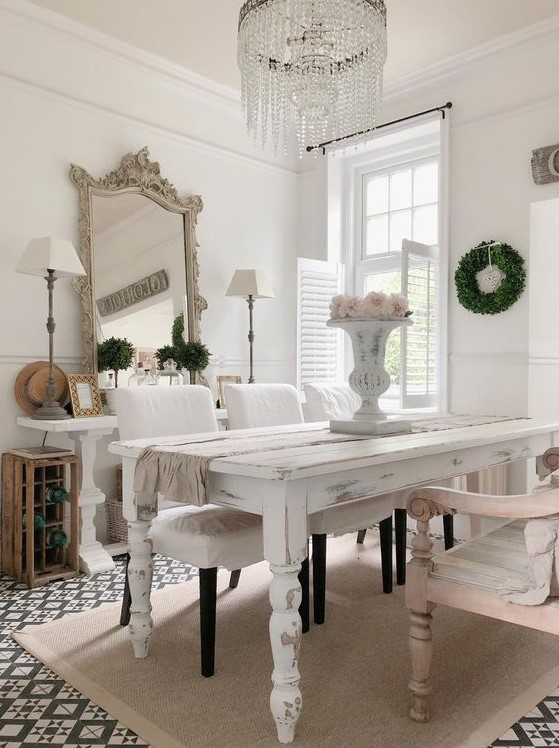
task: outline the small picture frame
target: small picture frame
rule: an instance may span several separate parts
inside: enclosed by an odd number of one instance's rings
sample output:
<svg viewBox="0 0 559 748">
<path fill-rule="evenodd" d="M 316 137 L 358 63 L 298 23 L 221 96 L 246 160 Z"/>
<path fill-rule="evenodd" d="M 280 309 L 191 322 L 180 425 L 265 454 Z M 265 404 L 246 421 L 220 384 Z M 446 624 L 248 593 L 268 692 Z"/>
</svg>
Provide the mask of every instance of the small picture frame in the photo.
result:
<svg viewBox="0 0 559 748">
<path fill-rule="evenodd" d="M 155 357 L 156 349 L 152 348 L 141 347 L 136 349 L 135 354 L 135 365 L 137 369 L 140 365 L 146 372 L 146 370 L 155 375 L 157 371 L 157 361 Z"/>
<path fill-rule="evenodd" d="M 93 417 L 103 415 L 101 399 L 97 379 L 94 375 L 86 374 L 67 374 L 70 392 L 70 396 L 74 418 Z"/>
<path fill-rule="evenodd" d="M 238 384 L 242 383 L 242 378 L 238 375 L 217 375 L 217 385 L 219 402 L 221 408 L 227 408 L 226 402 L 225 389 L 228 384 Z"/>
</svg>

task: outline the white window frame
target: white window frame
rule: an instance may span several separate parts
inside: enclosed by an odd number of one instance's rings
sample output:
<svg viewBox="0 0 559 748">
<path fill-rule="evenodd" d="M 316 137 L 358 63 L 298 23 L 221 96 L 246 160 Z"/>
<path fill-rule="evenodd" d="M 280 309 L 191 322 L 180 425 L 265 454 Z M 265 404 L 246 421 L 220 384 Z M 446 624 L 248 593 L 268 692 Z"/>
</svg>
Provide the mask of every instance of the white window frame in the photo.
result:
<svg viewBox="0 0 559 748">
<path fill-rule="evenodd" d="M 361 257 L 364 234 L 363 185 L 364 175 L 403 168 L 415 162 L 437 158 L 439 162 L 439 269 L 438 302 L 439 313 L 438 326 L 438 393 L 436 411 L 446 412 L 448 408 L 448 290 L 449 286 L 448 235 L 449 220 L 448 215 L 448 176 L 449 116 L 440 122 L 440 133 L 436 136 L 420 136 L 402 143 L 370 152 L 365 151 L 354 157 L 345 158 L 343 183 L 346 196 L 344 227 L 345 247 L 340 256 L 346 268 L 345 285 L 348 293 L 360 294 L 363 287 L 367 264 L 371 267 L 373 260 L 376 272 L 393 272 L 401 270 L 401 255 L 396 252 Z M 344 371 L 347 378 L 351 369 L 352 355 L 346 340 L 344 351 Z M 390 132 L 398 132 L 415 126 L 397 126 Z M 418 408 L 408 408 L 412 411 Z"/>
</svg>

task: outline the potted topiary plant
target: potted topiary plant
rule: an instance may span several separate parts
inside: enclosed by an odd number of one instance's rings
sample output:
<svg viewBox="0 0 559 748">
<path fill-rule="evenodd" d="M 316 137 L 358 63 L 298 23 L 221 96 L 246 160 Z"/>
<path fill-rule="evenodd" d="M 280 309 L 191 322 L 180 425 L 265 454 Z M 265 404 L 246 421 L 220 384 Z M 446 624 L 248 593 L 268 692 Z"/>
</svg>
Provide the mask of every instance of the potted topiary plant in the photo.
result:
<svg viewBox="0 0 559 748">
<path fill-rule="evenodd" d="M 125 338 L 119 338 L 111 337 L 97 345 L 97 362 L 98 372 L 110 371 L 114 371 L 115 387 L 118 387 L 118 371 L 128 369 L 133 363 L 135 349 L 133 344 Z"/>
<path fill-rule="evenodd" d="M 207 346 L 200 342 L 187 342 L 180 352 L 180 358 L 179 365 L 190 372 L 192 378 L 197 372 L 201 372 L 208 366 L 211 355 Z"/>
<path fill-rule="evenodd" d="M 172 346 L 167 345 L 157 350 L 155 355 L 158 361 L 158 367 L 161 371 L 166 360 L 173 359 L 179 368 L 190 372 L 192 382 L 195 378 L 196 372 L 202 371 L 208 366 L 211 355 L 207 346 L 199 342 L 185 342 L 184 337 L 184 317 L 182 313 L 175 318 L 172 328 Z"/>
</svg>

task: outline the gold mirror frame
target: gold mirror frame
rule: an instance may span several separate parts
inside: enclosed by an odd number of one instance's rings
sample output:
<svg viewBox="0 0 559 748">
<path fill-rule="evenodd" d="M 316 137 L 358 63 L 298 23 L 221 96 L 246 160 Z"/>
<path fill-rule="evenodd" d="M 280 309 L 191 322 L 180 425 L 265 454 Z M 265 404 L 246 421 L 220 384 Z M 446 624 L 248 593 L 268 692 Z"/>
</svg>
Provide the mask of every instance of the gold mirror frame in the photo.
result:
<svg viewBox="0 0 559 748">
<path fill-rule="evenodd" d="M 197 255 L 198 245 L 196 237 L 197 218 L 203 207 L 202 199 L 197 194 L 181 198 L 172 184 L 161 175 L 159 163 L 150 160 L 148 148 L 144 147 L 138 152 L 125 155 L 116 169 L 100 179 L 96 179 L 80 166 L 71 163 L 70 180 L 77 185 L 79 193 L 79 244 L 78 253 L 88 276 L 75 279 L 72 285 L 80 298 L 83 311 L 82 329 L 85 349 L 82 364 L 86 373 L 97 374 L 96 336 L 95 332 L 92 265 L 92 195 L 99 195 L 105 197 L 128 193 L 144 195 L 168 210 L 183 215 L 186 280 L 187 312 L 188 319 L 185 328 L 189 341 L 199 341 L 201 334 L 201 314 L 207 307 L 207 302 L 200 294 L 198 286 L 199 268 Z"/>
</svg>

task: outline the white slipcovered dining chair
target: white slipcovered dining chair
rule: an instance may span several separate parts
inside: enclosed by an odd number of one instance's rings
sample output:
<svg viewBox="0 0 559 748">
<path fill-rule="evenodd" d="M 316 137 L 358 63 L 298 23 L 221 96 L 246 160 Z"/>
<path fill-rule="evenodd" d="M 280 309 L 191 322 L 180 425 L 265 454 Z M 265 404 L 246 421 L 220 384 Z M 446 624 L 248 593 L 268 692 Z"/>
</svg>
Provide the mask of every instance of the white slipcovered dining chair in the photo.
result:
<svg viewBox="0 0 559 748">
<path fill-rule="evenodd" d="M 237 587 L 241 568 L 263 561 L 261 517 L 230 508 L 209 504 L 202 507 L 176 504 L 170 508 L 162 509 L 152 523 L 149 535 L 155 552 L 199 568 L 201 665 L 201 674 L 207 678 L 214 674 L 215 664 L 216 590 L 218 565 L 231 570 L 230 588 Z M 143 439 L 219 431 L 210 390 L 204 386 L 186 385 L 167 388 L 144 386 L 118 389 L 115 393 L 116 409 L 121 440 Z M 130 594 L 127 575 L 121 615 L 121 625 L 128 625 L 130 618 Z"/>
<path fill-rule="evenodd" d="M 342 504 L 310 515 L 308 532 L 312 536 L 313 592 L 314 621 L 319 625 L 325 622 L 326 560 L 326 538 L 329 533 L 342 534 L 355 531 L 378 521 L 380 525 L 383 590 L 388 593 L 392 591 L 392 511 L 394 498 L 392 494 L 353 503 Z M 229 425 L 233 429 L 302 424 L 304 420 L 298 392 L 295 387 L 287 384 L 241 384 L 226 386 Z M 309 596 L 309 572 L 307 559 L 303 564 L 300 578 L 303 589 L 301 616 L 303 620 L 303 631 L 307 631 L 309 626 L 308 600 Z"/>
</svg>

